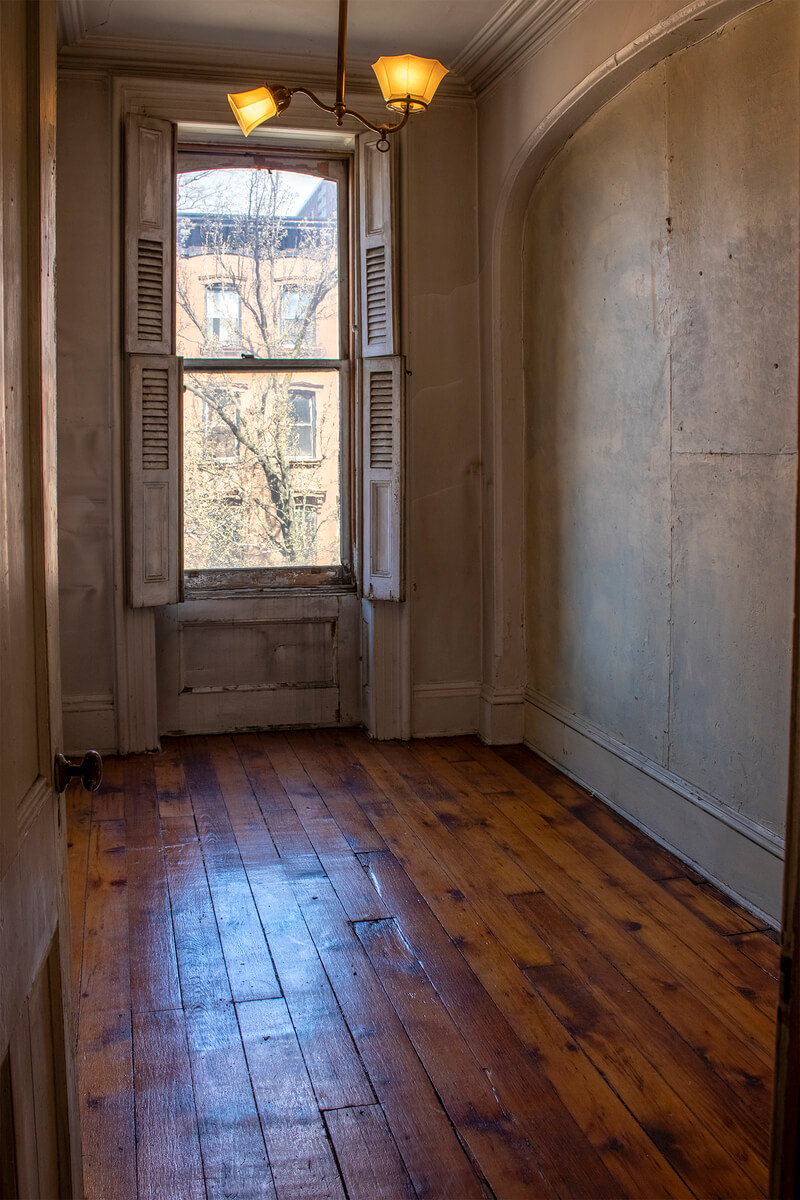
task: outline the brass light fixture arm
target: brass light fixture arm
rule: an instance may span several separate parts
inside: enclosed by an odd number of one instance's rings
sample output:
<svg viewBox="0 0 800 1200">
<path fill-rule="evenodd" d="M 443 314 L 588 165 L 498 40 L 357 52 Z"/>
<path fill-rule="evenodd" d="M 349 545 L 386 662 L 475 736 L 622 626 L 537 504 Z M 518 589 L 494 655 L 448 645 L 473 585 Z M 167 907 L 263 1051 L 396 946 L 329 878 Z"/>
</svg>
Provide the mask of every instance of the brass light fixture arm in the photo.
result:
<svg viewBox="0 0 800 1200">
<path fill-rule="evenodd" d="M 389 147 L 387 135 L 397 132 L 405 126 L 409 118 L 411 110 L 408 102 L 401 120 L 396 124 L 392 126 L 384 124 L 378 125 L 369 120 L 361 114 L 337 102 L 332 106 L 326 104 L 307 88 L 303 87 L 281 88 L 280 92 L 288 97 L 284 103 L 278 105 L 281 110 L 288 106 L 289 100 L 296 94 L 306 95 L 316 105 L 321 109 L 336 116 L 337 125 L 341 126 L 345 116 L 351 116 L 381 137 L 378 148 L 387 151 Z M 273 93 L 278 92 L 278 87 L 272 87 Z"/>
<path fill-rule="evenodd" d="M 346 115 L 353 117 L 366 127 L 381 136 L 376 148 L 384 152 L 389 150 L 388 135 L 397 132 L 407 124 L 411 110 L 409 97 L 407 97 L 405 109 L 401 120 L 394 125 L 375 124 L 356 111 L 348 108 L 345 102 L 345 67 L 348 0 L 339 0 L 336 96 L 333 106 L 324 103 L 310 90 L 304 87 L 288 88 L 281 86 L 273 86 L 271 90 L 279 112 L 287 108 L 294 94 L 304 94 L 319 108 L 335 116 L 337 126 L 341 126 Z"/>
<path fill-rule="evenodd" d="M 339 0 L 338 34 L 337 51 L 337 64 L 336 97 L 334 107 L 337 118 L 337 124 L 341 125 L 342 119 L 346 112 L 345 103 L 345 70 L 347 23 L 347 10 L 348 0 Z"/>
</svg>

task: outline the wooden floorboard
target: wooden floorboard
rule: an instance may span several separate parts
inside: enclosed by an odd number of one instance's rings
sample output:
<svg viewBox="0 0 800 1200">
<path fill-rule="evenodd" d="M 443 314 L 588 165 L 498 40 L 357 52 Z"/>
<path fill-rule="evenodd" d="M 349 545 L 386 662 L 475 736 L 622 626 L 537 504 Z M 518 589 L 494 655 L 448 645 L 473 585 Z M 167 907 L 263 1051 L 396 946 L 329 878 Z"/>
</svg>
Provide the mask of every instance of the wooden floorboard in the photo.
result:
<svg viewBox="0 0 800 1200">
<path fill-rule="evenodd" d="M 72 786 L 67 798 L 73 977 L 87 1200 L 256 1200 L 408 1200 L 499 1200 L 765 1196 L 778 954 L 772 930 L 549 765 L 521 747 L 488 748 L 473 737 L 376 744 L 352 729 L 169 739 L 160 753 L 107 761 L 105 784 L 92 799 Z"/>
</svg>

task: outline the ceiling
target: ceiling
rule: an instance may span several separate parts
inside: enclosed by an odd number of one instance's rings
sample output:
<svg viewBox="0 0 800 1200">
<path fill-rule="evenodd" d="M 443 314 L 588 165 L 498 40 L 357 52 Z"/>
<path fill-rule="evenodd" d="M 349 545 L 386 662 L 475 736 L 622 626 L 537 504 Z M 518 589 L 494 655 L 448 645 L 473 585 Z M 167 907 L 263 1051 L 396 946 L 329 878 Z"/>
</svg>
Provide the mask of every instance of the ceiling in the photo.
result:
<svg viewBox="0 0 800 1200">
<path fill-rule="evenodd" d="M 60 31 L 62 51 L 70 57 L 154 53 L 160 58 L 209 58 L 210 51 L 219 62 L 238 54 L 242 62 L 256 55 L 274 62 L 284 57 L 319 62 L 336 54 L 338 0 L 60 0 Z M 411 52 L 439 59 L 474 90 L 479 90 L 521 54 L 534 51 L 591 0 L 401 0 L 349 0 L 348 61 L 354 67 L 370 63 L 377 55 Z"/>
<path fill-rule="evenodd" d="M 80 0 L 76 6 L 85 36 L 92 39 L 139 39 L 235 49 L 252 49 L 256 39 L 268 54 L 305 53 L 313 56 L 336 52 L 337 0 L 145 0 Z M 381 53 L 414 52 L 452 62 L 492 17 L 506 5 L 506 0 L 403 0 L 402 5 L 388 0 L 349 0 L 348 53 L 359 60 Z"/>
</svg>

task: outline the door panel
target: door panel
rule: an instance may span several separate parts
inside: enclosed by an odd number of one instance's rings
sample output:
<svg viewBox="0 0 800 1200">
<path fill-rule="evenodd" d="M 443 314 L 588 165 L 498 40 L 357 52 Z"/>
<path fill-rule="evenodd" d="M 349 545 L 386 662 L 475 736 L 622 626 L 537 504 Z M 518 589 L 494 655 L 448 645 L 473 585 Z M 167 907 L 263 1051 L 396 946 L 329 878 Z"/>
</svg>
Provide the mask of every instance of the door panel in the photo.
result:
<svg viewBox="0 0 800 1200">
<path fill-rule="evenodd" d="M 31 1197 L 80 1195 L 79 1155 L 73 1069 L 66 1047 L 63 965 L 69 926 L 65 898 L 65 824 L 60 800 L 52 785 L 53 751 L 60 741 L 60 708 L 56 632 L 57 567 L 55 529 L 55 447 L 54 228 L 56 9 L 54 0 L 33 0 L 24 4 L 0 4 L 0 302 L 4 321 L 0 346 L 0 458 L 0 759 L 3 769 L 0 808 L 0 1084 L 5 1127 L 0 1138 L 5 1161 L 2 1173 L 3 1192 Z"/>
</svg>

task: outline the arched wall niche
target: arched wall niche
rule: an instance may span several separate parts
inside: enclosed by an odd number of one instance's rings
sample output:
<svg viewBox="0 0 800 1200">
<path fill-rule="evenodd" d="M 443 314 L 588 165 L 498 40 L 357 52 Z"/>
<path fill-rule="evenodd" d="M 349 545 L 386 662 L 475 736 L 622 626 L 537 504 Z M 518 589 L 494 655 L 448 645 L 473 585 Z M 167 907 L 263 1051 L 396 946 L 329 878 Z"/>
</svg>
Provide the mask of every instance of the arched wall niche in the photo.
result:
<svg viewBox="0 0 800 1200">
<path fill-rule="evenodd" d="M 480 734 L 489 743 L 517 742 L 523 738 L 525 673 L 523 526 L 525 465 L 524 458 L 523 283 L 522 254 L 525 217 L 536 182 L 569 138 L 599 109 L 641 75 L 668 56 L 713 35 L 730 20 L 770 0 L 698 0 L 678 8 L 672 0 L 618 0 L 610 7 L 601 0 L 565 29 L 541 55 L 552 55 L 556 73 L 564 66 L 568 91 L 545 100 L 537 114 L 537 100 L 528 106 L 534 117 L 525 128 L 524 73 L 537 70 L 538 58 L 482 95 L 478 100 L 479 220 L 483 482 L 483 644 Z M 592 57 L 593 30 L 580 27 L 584 18 L 604 27 L 596 46 L 609 52 L 568 86 L 577 65 Z"/>
<path fill-rule="evenodd" d="M 674 52 L 703 39 L 680 24 L 676 13 L 669 28 L 638 40 L 633 51 L 614 56 L 631 68 L 622 75 L 608 63 L 596 72 L 589 85 L 577 88 L 541 122 L 512 163 L 500 191 L 492 233 L 492 252 L 486 264 L 488 298 L 492 313 L 488 384 L 491 400 L 484 429 L 492 450 L 492 487 L 489 540 L 493 539 L 491 564 L 494 597 L 504 603 L 499 619 L 496 613 L 486 636 L 495 638 L 491 663 L 509 695 L 515 683 L 521 693 L 524 739 L 572 773 L 739 896 L 774 921 L 780 907 L 780 864 L 783 838 L 781 802 L 788 763 L 792 593 L 791 569 L 794 547 L 794 484 L 797 456 L 796 400 L 797 396 L 796 294 L 797 290 L 797 102 L 792 98 L 793 78 L 791 67 L 800 48 L 800 25 L 790 5 L 781 0 L 770 0 L 761 13 L 749 13 L 740 22 L 732 19 L 761 5 L 740 6 L 739 12 L 713 5 L 715 31 L 727 26 L 721 37 L 644 77 L 646 72 Z M 631 202 L 629 215 L 634 218 L 640 204 L 637 187 L 656 197 L 636 232 L 643 250 L 641 260 L 633 257 L 631 271 L 650 266 L 649 238 L 658 238 L 672 212 L 682 234 L 670 242 L 673 261 L 664 271 L 667 285 L 662 298 L 673 325 L 660 334 L 655 350 L 645 338 L 637 349 L 644 357 L 662 355 L 671 370 L 682 371 L 683 386 L 673 396 L 689 418 L 686 434 L 675 434 L 675 454 L 671 435 L 656 446 L 663 459 L 664 486 L 666 535 L 659 544 L 669 566 L 660 587 L 670 603 L 655 615 L 683 639 L 689 621 L 703 606 L 693 607 L 695 600 L 708 601 L 708 596 L 683 588 L 680 611 L 671 607 L 676 576 L 670 576 L 672 551 L 695 554 L 694 567 L 689 557 L 689 575 L 705 569 L 707 547 L 717 548 L 718 539 L 741 532 L 735 525 L 729 528 L 714 516 L 725 497 L 729 472 L 726 455 L 746 479 L 749 492 L 734 484 L 733 505 L 745 512 L 749 496 L 763 508 L 761 527 L 756 520 L 742 527 L 742 578 L 758 579 L 757 561 L 766 566 L 767 610 L 773 597 L 780 595 L 766 625 L 746 625 L 734 603 L 722 618 L 722 633 L 708 654 L 709 680 L 714 680 L 714 655 L 728 654 L 728 689 L 733 689 L 739 671 L 749 672 L 749 656 L 762 665 L 773 655 L 772 667 L 753 688 L 745 677 L 737 712 L 732 704 L 719 715 L 740 738 L 736 746 L 701 737 L 703 720 L 709 721 L 709 704 L 717 695 L 710 682 L 705 696 L 685 664 L 699 662 L 699 636 L 680 645 L 677 661 L 673 653 L 672 633 L 659 669 L 664 686 L 657 717 L 627 721 L 609 704 L 603 709 L 593 708 L 584 695 L 549 687 L 545 672 L 539 672 L 535 649 L 525 655 L 526 573 L 520 548 L 525 545 L 535 570 L 547 574 L 546 555 L 537 556 L 542 529 L 556 533 L 556 521 L 537 523 L 535 504 L 527 502 L 525 470 L 533 480 L 547 475 L 546 452 L 529 469 L 525 433 L 525 362 L 522 348 L 525 339 L 547 343 L 548 333 L 557 332 L 558 322 L 531 323 L 524 308 L 535 276 L 525 274 L 524 236 L 533 236 L 548 278 L 558 279 L 559 256 L 545 252 L 560 230 L 552 218 L 562 211 L 571 212 L 572 191 L 553 192 L 553 181 L 562 180 L 563 186 L 579 189 L 584 235 L 608 216 L 603 193 L 583 185 L 593 170 L 615 181 L 618 169 L 631 171 L 626 179 Z M 734 302 L 740 305 L 745 323 L 753 324 L 754 334 L 747 333 L 741 354 L 746 369 L 754 368 L 749 391 L 733 378 L 728 410 L 717 420 L 716 409 L 723 375 L 713 377 L 703 393 L 698 386 L 686 387 L 688 371 L 703 372 L 691 339 L 682 339 L 675 358 L 674 330 L 685 332 L 693 319 L 710 322 L 713 331 L 699 347 L 702 353 L 730 359 L 739 355 L 726 314 Z M 773 285 L 778 309 L 769 319 L 782 326 L 780 360 L 786 372 L 776 393 L 782 418 L 776 423 L 763 415 L 769 408 L 773 371 L 765 377 L 762 347 L 770 341 L 761 327 L 765 319 L 757 302 L 764 295 L 767 310 Z M 690 98 L 694 81 L 702 80 L 701 98 L 708 81 L 720 78 L 727 107 L 716 113 L 717 121 L 696 122 L 690 100 L 680 105 L 681 87 Z M 706 772 L 703 760 L 707 756 L 717 766 L 726 754 L 731 763 L 739 745 L 746 760 L 750 734 L 754 746 L 765 748 L 764 760 L 753 759 L 768 782 L 760 790 L 745 773 L 732 766 Z M 749 158 L 765 166 L 783 154 L 787 167 L 776 177 L 768 167 L 754 190 L 751 176 L 739 197 L 738 177 L 733 174 L 742 147 L 749 147 Z M 709 207 L 707 181 L 714 159 L 705 152 L 720 140 L 719 161 L 725 165 L 719 186 L 731 189 L 731 209 Z M 649 146 L 643 162 L 657 180 L 652 186 L 633 170 L 638 161 L 615 158 L 613 148 L 628 145 L 627 136 L 636 129 L 643 145 Z M 741 290 L 708 292 L 703 282 L 695 298 L 696 278 L 717 254 L 725 263 L 725 272 L 714 276 Z M 670 524 L 679 508 L 676 498 L 692 502 L 697 532 L 670 540 Z M 759 687 L 767 699 L 771 687 L 782 694 L 774 715 L 774 734 L 748 715 L 759 711 Z M 535 227 L 528 223 L 530 200 L 550 196 L 550 221 Z M 599 244 L 607 252 L 610 243 L 601 236 L 597 242 L 573 242 L 571 252 L 583 269 Z M 649 727 L 666 729 L 675 713 L 674 742 L 665 735 L 670 753 L 648 744 Z M 584 308 L 562 310 L 580 327 L 593 328 L 585 323 L 586 304 L 603 299 L 606 283 L 601 283 L 599 293 L 582 300 Z M 570 485 L 584 504 L 597 480 L 573 471 Z M 675 141 L 667 141 L 665 93 L 668 77 L 676 115 Z M 588 611 L 569 594 L 567 628 L 577 629 Z M 528 644 L 534 648 L 537 635 L 537 605 L 528 608 Z M 590 117 L 594 118 L 556 165 L 556 154 Z M 652 102 L 638 127 L 630 117 L 649 95 Z M 780 502 L 772 507 L 765 498 L 775 480 L 780 480 Z M 682 714 L 670 697 L 679 686 L 688 697 Z M 578 422 L 592 407 L 595 395 L 589 387 L 582 409 L 576 409 Z M 661 412 L 674 411 L 671 382 L 657 418 L 663 424 Z M 617 140 L 607 157 L 605 146 L 611 123 L 616 122 Z M 739 80 L 751 80 L 748 102 L 739 103 Z M 714 415 L 710 429 L 692 418 L 692 403 L 697 403 L 702 420 Z M 560 395 L 558 387 L 548 388 L 552 375 L 536 393 L 554 398 Z M 546 438 L 551 454 L 559 447 L 554 424 Z M 692 242 L 694 222 L 704 229 L 705 242 Z M 598 375 L 598 389 L 613 383 L 613 374 Z M 539 604 L 548 602 L 548 581 L 539 588 Z M 740 631 L 753 636 L 753 645 L 768 653 L 754 653 Z M 573 451 L 568 426 L 564 454 L 566 460 Z M 602 340 L 605 325 L 598 320 L 593 336 Z M 617 679 L 619 696 L 627 682 L 621 670 Z M 636 79 L 635 90 L 624 97 L 618 94 Z M 756 548 L 752 559 L 746 553 L 747 537 Z M 670 152 L 678 150 L 673 181 Z M 625 371 L 633 369 L 635 359 L 624 356 Z M 593 575 L 594 587 L 602 589 L 602 574 Z M 606 566 L 618 562 L 612 545 Z M 526 512 L 534 535 L 525 537 Z M 595 494 L 594 504 L 602 504 L 607 491 Z M 747 585 L 742 590 L 755 594 L 761 584 Z M 730 547 L 720 541 L 722 561 Z M 689 728 L 696 718 L 686 713 L 696 713 L 700 729 Z M 741 229 L 741 247 L 731 240 Z M 540 662 L 548 656 L 541 652 L 544 639 L 539 637 Z M 572 176 L 563 164 L 576 162 Z M 731 263 L 728 276 L 728 258 L 740 259 L 742 264 Z M 621 413 L 626 419 L 634 413 L 633 407 Z M 781 73 L 777 84 L 768 72 Z M 772 46 L 781 46 L 781 54 L 773 55 Z M 742 142 L 738 149 L 733 147 L 733 136 Z M 641 683 L 643 672 L 631 672 Z M 656 372 L 648 367 L 647 382 Z M 621 528 L 626 514 L 618 513 Z M 716 324 L 724 327 L 720 340 Z M 731 222 L 731 213 L 743 220 Z M 759 276 L 757 287 L 749 277 Z M 588 355 L 591 366 L 598 356 Z M 772 537 L 772 524 L 780 535 Z M 734 628 L 738 641 L 729 636 Z M 541 260 L 532 254 L 531 264 Z M 575 339 L 568 343 L 575 352 Z M 554 586 L 549 595 L 559 595 Z"/>
</svg>

